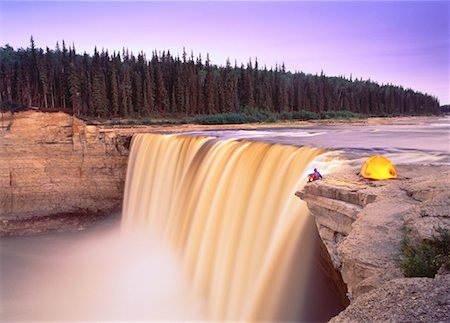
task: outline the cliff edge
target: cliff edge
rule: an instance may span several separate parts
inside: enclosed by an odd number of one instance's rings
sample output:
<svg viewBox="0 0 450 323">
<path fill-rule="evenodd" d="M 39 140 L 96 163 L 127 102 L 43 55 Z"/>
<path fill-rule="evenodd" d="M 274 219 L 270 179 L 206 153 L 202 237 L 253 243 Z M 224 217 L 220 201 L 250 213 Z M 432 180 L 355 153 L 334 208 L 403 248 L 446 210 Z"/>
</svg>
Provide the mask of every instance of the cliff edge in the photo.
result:
<svg viewBox="0 0 450 323">
<path fill-rule="evenodd" d="M 366 319 L 383 320 L 392 314 L 392 319 L 420 320 L 420 316 L 407 300 L 395 299 L 396 290 L 411 291 L 413 295 L 410 301 L 421 301 L 429 304 L 429 310 L 441 309 L 438 313 L 442 314 L 438 320 L 448 320 L 450 311 L 441 311 L 450 307 L 450 276 L 444 274 L 440 279 L 439 283 L 432 279 L 420 278 L 405 278 L 398 265 L 398 260 L 401 255 L 402 244 L 405 238 L 419 242 L 432 239 L 436 236 L 438 230 L 450 231 L 450 194 L 448 190 L 450 182 L 450 168 L 446 166 L 401 165 L 397 167 L 399 178 L 394 180 L 380 181 L 372 181 L 361 178 L 353 168 L 330 175 L 321 180 L 306 185 L 304 189 L 296 194 L 307 203 L 310 212 L 315 219 L 319 233 L 332 259 L 334 266 L 340 271 L 344 281 L 347 285 L 349 298 L 353 301 L 348 309 L 335 318 L 335 321 L 365 321 L 362 314 L 364 305 L 373 308 L 372 312 Z M 421 286 L 425 290 L 432 290 L 434 285 L 444 286 L 444 290 L 439 292 L 445 299 L 441 305 L 441 297 L 431 297 L 431 293 L 425 293 L 419 288 L 413 292 L 413 286 Z M 404 311 L 400 313 L 397 306 L 385 307 L 388 302 L 403 304 Z M 424 314 L 423 319 L 436 317 Z M 348 312 L 360 314 L 352 317 Z"/>
<path fill-rule="evenodd" d="M 81 215 L 91 215 L 121 207 L 129 147 L 132 133 L 125 130 L 88 125 L 76 117 L 60 112 L 48 113 L 32 111 L 13 113 L 1 113 L 0 121 L 0 234 L 20 234 L 33 233 L 63 225 L 63 221 L 72 220 Z M 140 131 L 135 128 L 133 132 Z"/>
</svg>

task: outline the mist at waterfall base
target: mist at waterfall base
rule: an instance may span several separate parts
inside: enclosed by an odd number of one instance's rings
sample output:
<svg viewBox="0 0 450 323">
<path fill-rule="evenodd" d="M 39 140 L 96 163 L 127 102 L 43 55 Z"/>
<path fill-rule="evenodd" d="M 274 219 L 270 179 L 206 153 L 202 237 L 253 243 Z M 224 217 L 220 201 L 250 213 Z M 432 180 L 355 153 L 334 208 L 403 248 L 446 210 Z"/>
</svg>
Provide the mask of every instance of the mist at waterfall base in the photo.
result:
<svg viewBox="0 0 450 323">
<path fill-rule="evenodd" d="M 325 320 L 344 307 L 341 279 L 332 269 L 318 239 L 316 230 L 310 218 L 303 212 L 304 204 L 292 194 L 303 186 L 307 173 L 316 165 L 324 174 L 342 166 L 343 161 L 355 165 L 368 154 L 383 154 L 397 163 L 449 163 L 449 123 L 449 118 L 390 126 L 372 126 L 310 127 L 299 129 L 207 133 L 208 136 L 219 135 L 225 140 L 212 140 L 204 136 L 194 139 L 178 136 L 154 136 L 152 145 L 139 150 L 150 159 L 138 166 L 140 157 L 136 156 L 133 171 L 129 170 L 128 178 L 137 175 L 126 194 L 127 203 L 120 229 L 119 216 L 88 230 L 72 233 L 50 234 L 32 237 L 9 237 L 1 239 L 1 286 L 0 319 L 4 321 L 17 320 L 29 321 L 108 320 L 207 320 L 218 319 L 279 320 L 286 319 L 300 321 Z M 275 165 L 265 168 L 266 177 L 255 176 L 253 182 L 233 182 L 237 179 L 255 175 L 257 167 L 239 169 L 238 164 L 251 164 L 247 158 L 253 157 L 253 163 L 264 164 L 269 159 L 244 154 L 247 148 L 280 156 L 273 161 Z M 322 154 L 321 150 L 291 148 L 284 150 L 273 142 L 341 150 L 339 154 Z M 195 163 L 189 163 L 189 152 L 197 151 Z M 189 164 L 193 166 L 192 177 L 183 176 Z M 251 145 L 249 140 L 265 141 L 273 144 Z M 221 156 L 228 161 L 220 164 L 221 158 L 208 158 L 213 150 L 215 156 Z M 250 206 L 259 208 L 252 218 Z M 259 218 L 264 229 L 255 229 Z M 143 145 L 150 140 L 144 136 L 140 140 Z M 155 167 L 163 167 L 164 171 L 155 173 Z M 232 228 L 242 228 L 243 232 L 233 232 Z M 168 168 L 176 175 L 168 177 Z M 263 188 L 269 191 L 251 192 Z M 229 228 L 222 232 L 217 229 L 222 227 Z M 221 199 L 230 196 L 228 203 Z M 214 212 L 205 217 L 208 209 Z M 168 157 L 172 154 L 177 163 Z M 292 200 L 282 201 L 283 196 Z M 262 213 L 276 215 L 266 217 Z M 181 214 L 183 221 L 177 222 Z"/>
<path fill-rule="evenodd" d="M 18 320 L 23 321 L 84 321 L 147 320 L 196 320 L 201 319 L 201 304 L 193 301 L 179 269 L 180 265 L 174 254 L 154 236 L 125 236 L 120 233 L 117 220 L 87 231 L 29 237 L 12 237 L 2 241 L 2 258 L 1 315 L 2 321 Z"/>
<path fill-rule="evenodd" d="M 2 274 L 0 318 L 2 322 L 15 321 L 145 321 L 153 320 L 162 321 L 191 321 L 206 320 L 206 304 L 192 295 L 190 288 L 180 269 L 181 265 L 171 250 L 162 244 L 157 234 L 139 238 L 125 237 L 119 231 L 114 220 L 112 227 L 102 226 L 86 231 L 28 237 L 9 237 L 2 242 L 3 253 L 1 266 Z M 314 313 L 304 313 L 305 321 L 313 321 L 308 317 L 328 316 L 342 308 L 341 300 L 335 295 L 342 293 L 342 286 L 334 285 L 338 275 L 323 264 L 323 255 L 320 250 L 316 250 L 308 279 L 308 297 L 306 306 Z M 295 272 L 291 272 L 294 293 L 299 291 Z M 291 302 L 286 302 L 286 307 L 298 307 L 295 293 Z M 297 261 L 306 261 L 299 257 Z"/>
</svg>

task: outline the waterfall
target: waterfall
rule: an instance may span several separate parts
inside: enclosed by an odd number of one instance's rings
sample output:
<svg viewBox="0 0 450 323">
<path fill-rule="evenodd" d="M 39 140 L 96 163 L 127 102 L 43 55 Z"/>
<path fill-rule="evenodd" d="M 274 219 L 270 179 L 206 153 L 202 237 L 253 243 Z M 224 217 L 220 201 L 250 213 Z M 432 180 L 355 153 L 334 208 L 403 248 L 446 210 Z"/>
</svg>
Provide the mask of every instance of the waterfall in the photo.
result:
<svg viewBox="0 0 450 323">
<path fill-rule="evenodd" d="M 275 144 L 178 135 L 138 134 L 133 137 L 127 172 L 124 200 L 122 226 L 125 232 L 157 232 L 166 244 L 178 254 L 187 278 L 195 295 L 206 303 L 208 319 L 221 320 L 300 320 L 305 318 L 307 298 L 306 292 L 314 260 L 314 224 L 308 215 L 305 203 L 293 195 L 305 184 L 308 164 L 325 151 L 316 148 L 287 146 Z"/>
</svg>

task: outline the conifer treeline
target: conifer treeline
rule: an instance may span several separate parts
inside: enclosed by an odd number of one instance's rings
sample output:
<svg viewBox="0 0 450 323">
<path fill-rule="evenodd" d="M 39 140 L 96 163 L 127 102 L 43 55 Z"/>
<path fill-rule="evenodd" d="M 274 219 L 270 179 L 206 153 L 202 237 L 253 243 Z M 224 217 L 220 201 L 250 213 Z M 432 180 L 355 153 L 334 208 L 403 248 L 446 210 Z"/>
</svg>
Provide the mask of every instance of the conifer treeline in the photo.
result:
<svg viewBox="0 0 450 323">
<path fill-rule="evenodd" d="M 223 68 L 211 64 L 208 55 L 203 63 L 201 56 L 196 58 L 183 52 L 182 58 L 172 56 L 169 52 L 153 53 L 150 60 L 141 52 L 137 57 L 125 50 L 121 53 L 95 52 L 93 56 L 76 54 L 74 46 L 67 48 L 64 42 L 54 50 L 36 48 L 32 38 L 30 48 L 15 50 L 7 45 L 0 49 L 0 97 L 3 107 L 17 105 L 47 109 L 71 111 L 78 116 L 125 117 L 151 116 L 168 114 L 187 115 L 239 112 L 247 107 L 270 112 L 284 112 L 307 111 L 315 112 L 336 111 L 349 111 L 371 115 L 414 114 L 439 113 L 439 104 L 436 98 L 397 86 L 378 84 L 370 81 L 350 80 L 340 77 L 286 72 L 284 65 L 274 69 L 260 68 L 257 61 L 232 67 L 228 60 Z"/>
</svg>

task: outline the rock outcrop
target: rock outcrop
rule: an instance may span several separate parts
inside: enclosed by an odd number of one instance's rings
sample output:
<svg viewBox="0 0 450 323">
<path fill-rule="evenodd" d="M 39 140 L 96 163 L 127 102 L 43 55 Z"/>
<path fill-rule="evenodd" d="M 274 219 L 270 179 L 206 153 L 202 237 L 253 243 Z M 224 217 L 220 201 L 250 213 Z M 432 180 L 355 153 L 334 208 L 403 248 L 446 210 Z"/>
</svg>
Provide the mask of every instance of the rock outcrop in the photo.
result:
<svg viewBox="0 0 450 323">
<path fill-rule="evenodd" d="M 364 292 L 377 286 L 382 281 L 402 276 L 400 271 L 391 263 L 387 260 L 396 256 L 399 251 L 402 237 L 401 232 L 401 218 L 394 209 L 388 208 L 382 194 L 389 182 L 378 182 L 384 187 L 378 190 L 365 182 L 360 180 L 358 176 L 352 172 L 331 175 L 323 181 L 314 182 L 305 187 L 304 191 L 297 194 L 307 203 L 311 213 L 314 217 L 320 234 L 332 258 L 335 267 L 339 269 L 348 289 L 350 298 L 355 298 Z M 404 192 L 400 191 L 404 196 L 399 197 L 403 199 L 408 198 Z M 381 210 L 380 203 L 382 203 L 383 212 L 373 212 Z M 373 256 L 375 252 L 378 257 Z M 405 204 L 410 208 L 410 204 Z"/>
<path fill-rule="evenodd" d="M 421 322 L 425 323 L 432 322 L 448 322 L 450 318 L 450 276 L 446 275 L 435 279 L 427 278 L 405 278 L 395 279 L 384 284 L 379 288 L 371 291 L 363 295 L 356 300 L 345 310 L 331 320 L 332 323 L 351 322 Z"/>
<path fill-rule="evenodd" d="M 46 113 L 30 111 L 15 113 L 3 113 L 0 117 L 0 214 L 1 233 L 7 232 L 9 227 L 16 221 L 46 216 L 54 214 L 83 214 L 113 209 L 121 206 L 129 147 L 132 133 L 145 129 L 136 128 L 128 130 L 87 125 L 81 120 L 64 113 Z"/>
<path fill-rule="evenodd" d="M 439 168 L 434 171 L 432 176 L 420 175 L 422 176 L 415 176 L 402 185 L 402 189 L 412 198 L 419 203 L 408 212 L 404 214 L 404 220 L 407 230 L 408 238 L 413 241 L 432 240 L 438 235 L 438 228 L 450 230 L 450 167 L 443 168 Z"/>
<path fill-rule="evenodd" d="M 348 178 L 340 181 L 328 179 L 322 182 L 316 182 L 310 183 L 304 191 L 297 192 L 296 195 L 307 202 L 309 210 L 314 217 L 320 235 L 329 253 L 336 268 L 341 268 L 341 261 L 337 251 L 337 247 L 340 241 L 351 232 L 353 223 L 366 205 L 375 201 L 376 195 L 373 194 L 365 187 Z M 346 186 L 353 185 L 350 187 Z"/>
<path fill-rule="evenodd" d="M 340 270 L 343 279 L 347 286 L 349 297 L 352 302 L 349 308 L 336 318 L 335 322 L 346 321 L 371 321 L 376 320 L 413 321 L 417 320 L 425 322 L 429 318 L 450 319 L 448 309 L 445 316 L 438 313 L 419 313 L 421 309 L 413 310 L 416 300 L 421 303 L 420 308 L 426 310 L 427 295 L 411 299 L 401 294 L 429 292 L 431 305 L 439 308 L 441 294 L 449 298 L 449 276 L 442 277 L 442 282 L 425 278 L 405 278 L 396 262 L 401 254 L 402 241 L 406 237 L 410 240 L 422 241 L 436 237 L 439 230 L 450 230 L 450 194 L 448 190 L 450 182 L 450 170 L 448 166 L 399 165 L 397 169 L 399 176 L 397 180 L 379 181 L 371 181 L 363 179 L 352 169 L 329 175 L 323 180 L 310 183 L 300 192 L 296 194 L 306 202 L 315 221 L 321 237 L 324 242 L 336 268 Z M 401 309 L 396 309 L 394 304 L 402 303 Z M 443 283 L 446 288 L 435 289 Z M 369 307 L 373 309 L 363 314 Z"/>
</svg>

